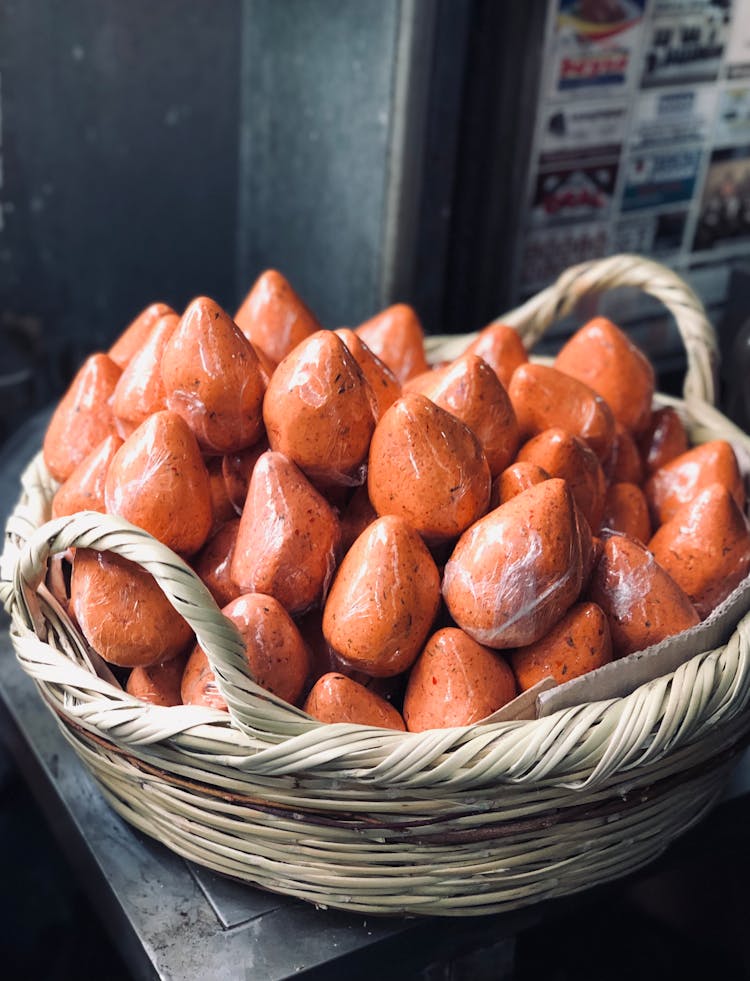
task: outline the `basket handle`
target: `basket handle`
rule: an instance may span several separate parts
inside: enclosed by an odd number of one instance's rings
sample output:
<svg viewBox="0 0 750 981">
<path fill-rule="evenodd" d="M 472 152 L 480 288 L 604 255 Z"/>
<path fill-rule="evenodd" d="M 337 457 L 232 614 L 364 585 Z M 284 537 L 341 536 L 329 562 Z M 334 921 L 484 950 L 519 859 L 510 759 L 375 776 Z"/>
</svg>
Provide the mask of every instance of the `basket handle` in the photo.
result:
<svg viewBox="0 0 750 981">
<path fill-rule="evenodd" d="M 298 727 L 306 722 L 313 724 L 306 715 L 262 688 L 251 678 L 245 654 L 245 645 L 235 625 L 221 613 L 209 591 L 190 566 L 170 549 L 141 529 L 119 517 L 92 511 L 83 512 L 50 520 L 35 530 L 21 546 L 14 565 L 13 580 L 3 598 L 9 613 L 20 616 L 26 627 L 35 631 L 39 639 L 46 640 L 46 626 L 40 611 L 40 600 L 37 590 L 44 580 L 50 557 L 73 548 L 90 548 L 100 552 L 112 552 L 138 564 L 152 575 L 171 604 L 191 626 L 214 672 L 219 690 L 227 703 L 230 715 L 237 726 L 249 734 L 264 729 L 269 715 L 277 718 L 281 707 L 287 719 L 294 716 Z M 40 487 L 45 480 L 37 475 L 45 469 L 40 454 L 27 469 L 23 479 L 26 489 Z"/>
<path fill-rule="evenodd" d="M 619 254 L 605 258 L 588 261 L 569 268 L 553 283 L 515 309 L 495 319 L 493 323 L 502 322 L 517 329 L 527 349 L 531 349 L 551 325 L 572 311 L 583 297 L 621 287 L 635 287 L 659 300 L 674 317 L 686 351 L 688 365 L 684 383 L 685 402 L 715 403 L 718 348 L 715 333 L 708 319 L 704 305 L 692 288 L 674 271 L 656 261 L 632 254 Z M 452 348 L 444 352 L 449 358 L 461 352 Z M 465 346 L 474 336 L 461 338 L 461 351 Z"/>
</svg>

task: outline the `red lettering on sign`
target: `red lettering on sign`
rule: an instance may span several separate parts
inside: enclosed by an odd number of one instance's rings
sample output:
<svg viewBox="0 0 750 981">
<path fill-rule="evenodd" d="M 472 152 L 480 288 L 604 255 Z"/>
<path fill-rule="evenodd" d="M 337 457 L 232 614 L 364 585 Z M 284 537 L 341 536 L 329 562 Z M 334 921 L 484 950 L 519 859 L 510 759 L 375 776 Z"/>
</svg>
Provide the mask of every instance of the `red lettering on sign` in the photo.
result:
<svg viewBox="0 0 750 981">
<path fill-rule="evenodd" d="M 594 57 L 581 57 L 575 58 L 567 56 L 563 58 L 561 66 L 561 75 L 563 79 L 582 78 L 593 78 L 618 74 L 622 74 L 626 71 L 628 60 L 628 53 L 613 53 L 608 55 L 601 55 Z"/>
</svg>

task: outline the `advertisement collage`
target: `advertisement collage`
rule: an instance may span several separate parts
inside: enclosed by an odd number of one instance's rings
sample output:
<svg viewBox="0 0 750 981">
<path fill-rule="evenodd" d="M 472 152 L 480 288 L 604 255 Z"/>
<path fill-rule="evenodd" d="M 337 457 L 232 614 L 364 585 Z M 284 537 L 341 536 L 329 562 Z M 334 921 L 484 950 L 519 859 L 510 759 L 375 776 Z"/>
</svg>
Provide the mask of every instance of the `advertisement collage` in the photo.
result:
<svg viewBox="0 0 750 981">
<path fill-rule="evenodd" d="M 516 278 L 517 300 L 526 297 L 554 279 L 566 266 L 598 256 L 618 252 L 636 252 L 657 258 L 686 273 L 707 302 L 723 302 L 731 259 L 750 254 L 750 0 L 550 0 L 526 210 L 522 220 L 523 242 Z"/>
</svg>

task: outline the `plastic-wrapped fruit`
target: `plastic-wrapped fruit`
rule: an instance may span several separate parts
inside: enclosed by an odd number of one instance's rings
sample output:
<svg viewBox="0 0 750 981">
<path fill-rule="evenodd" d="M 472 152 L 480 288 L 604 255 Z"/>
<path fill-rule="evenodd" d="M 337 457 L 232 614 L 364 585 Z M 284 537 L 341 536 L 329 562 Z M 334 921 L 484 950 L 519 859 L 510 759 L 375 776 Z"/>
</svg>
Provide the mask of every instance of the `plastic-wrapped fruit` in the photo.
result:
<svg viewBox="0 0 750 981">
<path fill-rule="evenodd" d="M 472 431 L 454 416 L 421 395 L 407 394 L 397 401 L 380 420 L 373 435 L 369 453 L 368 490 L 370 499 L 379 516 L 390 514 L 402 517 L 431 544 L 455 538 L 487 510 L 489 504 L 491 481 L 488 463 L 480 442 Z"/>
<path fill-rule="evenodd" d="M 234 554 L 240 522 L 239 518 L 235 517 L 222 525 L 213 535 L 194 559 L 192 563 L 194 570 L 208 588 L 218 606 L 223 607 L 239 596 L 242 592 L 230 575 L 231 565 Z"/>
<path fill-rule="evenodd" d="M 653 411 L 648 425 L 639 438 L 639 447 L 647 474 L 653 473 L 689 449 L 688 438 L 685 428 L 676 410 L 671 405 Z"/>
<path fill-rule="evenodd" d="M 118 381 L 113 394 L 112 405 L 116 425 L 121 438 L 126 438 L 153 412 L 166 409 L 166 395 L 161 373 L 161 363 L 164 351 L 179 321 L 178 315 L 170 311 L 157 320 L 142 345 L 132 356 Z"/>
<path fill-rule="evenodd" d="M 237 312 L 234 319 L 240 329 L 254 347 L 263 353 L 269 362 L 277 364 L 301 342 L 320 329 L 320 324 L 283 275 L 275 270 L 267 270 L 259 276 Z"/>
<path fill-rule="evenodd" d="M 60 482 L 67 480 L 79 464 L 111 434 L 116 434 L 116 430 L 111 401 L 117 383 L 121 375 L 121 370 L 107 355 L 99 353 L 87 358 L 53 412 L 43 442 L 43 457 L 50 474 Z"/>
<path fill-rule="evenodd" d="M 138 314 L 134 320 L 126 327 L 107 352 L 109 357 L 123 370 L 137 351 L 139 351 L 151 333 L 158 320 L 166 315 L 172 315 L 177 316 L 174 310 L 166 304 L 159 302 L 150 305 Z"/>
<path fill-rule="evenodd" d="M 373 396 L 359 366 L 340 338 L 332 331 L 319 331 L 299 344 L 278 366 L 268 385 L 263 411 L 269 445 L 293 462 L 316 484 L 356 486 L 364 481 L 364 464 L 375 425 Z"/>
<path fill-rule="evenodd" d="M 521 439 L 526 440 L 552 427 L 559 427 L 583 439 L 602 461 L 606 459 L 611 450 L 614 438 L 615 424 L 611 410 L 604 400 L 586 384 L 571 376 L 546 365 L 527 363 L 518 367 L 512 376 L 508 391 L 517 417 Z"/>
<path fill-rule="evenodd" d="M 654 368 L 644 354 L 630 340 L 627 335 L 605 317 L 596 317 L 578 330 L 562 348 L 554 363 L 555 368 L 587 384 L 607 402 L 617 420 L 632 433 L 641 433 L 649 423 L 655 384 Z"/>
<path fill-rule="evenodd" d="M 532 486 L 550 478 L 550 474 L 534 463 L 521 461 L 516 461 L 507 468 L 493 480 L 490 507 L 494 508 L 505 503 L 513 497 Z"/>
<path fill-rule="evenodd" d="M 616 423 L 613 444 L 607 459 L 603 461 L 603 467 L 606 479 L 609 483 L 623 482 L 641 485 L 644 478 L 644 470 L 638 446 L 632 434 L 619 423 Z"/>
<path fill-rule="evenodd" d="M 319 678 L 311 690 L 304 705 L 304 711 L 320 721 L 327 723 L 347 723 L 365 725 L 403 731 L 405 724 L 399 712 L 384 699 L 361 684 L 340 673 L 330 672 Z"/>
<path fill-rule="evenodd" d="M 349 666 L 375 677 L 392 677 L 409 668 L 419 653 L 433 623 L 440 601 L 440 576 L 434 561 L 419 535 L 404 519 L 387 515 L 370 524 L 354 543 L 340 564 L 324 608 L 323 632 L 327 642 Z"/>
<path fill-rule="evenodd" d="M 376 420 L 380 419 L 384 413 L 401 395 L 401 386 L 395 375 L 387 365 L 371 351 L 365 342 L 353 331 L 347 328 L 340 328 L 335 332 L 342 340 L 358 364 L 372 392 L 376 406 Z"/>
<path fill-rule="evenodd" d="M 182 417 L 195 435 L 202 451 L 220 455 L 237 451 L 258 441 L 263 435 L 262 407 L 266 383 L 256 352 L 237 326 L 220 306 L 207 297 L 198 297 L 190 303 L 165 347 L 161 363 L 161 371 L 168 408 Z"/>
<path fill-rule="evenodd" d="M 618 658 L 648 647 L 700 623 L 699 616 L 685 593 L 643 545 L 626 536 L 614 534 L 604 538 L 602 553 L 592 575 L 588 590 L 589 598 L 603 609 L 609 620 L 614 656 Z"/>
<path fill-rule="evenodd" d="M 596 455 L 584 441 L 561 428 L 555 427 L 544 431 L 527 442 L 518 453 L 517 461 L 534 463 L 554 477 L 566 480 L 578 505 L 594 531 L 600 527 L 606 492 L 606 484 L 602 468 Z"/>
<path fill-rule="evenodd" d="M 77 548 L 73 560 L 71 584 L 71 605 L 83 634 L 91 645 L 105 660 L 120 666 L 144 666 L 171 659 L 186 648 L 193 636 L 190 626 L 172 606 L 152 576 L 136 564 L 111 553 L 100 553 L 87 549 Z"/>
<path fill-rule="evenodd" d="M 52 516 L 56 517 L 73 514 L 82 510 L 105 511 L 105 482 L 110 463 L 124 442 L 116 434 L 110 434 L 81 462 L 57 491 L 52 502 Z"/>
<path fill-rule="evenodd" d="M 186 659 L 182 654 L 168 660 L 149 666 L 133 668 L 128 678 L 126 689 L 128 693 L 148 703 L 161 706 L 172 706 L 182 704 L 181 693 L 181 685 Z"/>
<path fill-rule="evenodd" d="M 310 655 L 294 622 L 281 605 L 272 597 L 261 594 L 245 594 L 235 599 L 222 609 L 222 613 L 233 622 L 239 631 L 245 644 L 245 655 L 251 677 L 257 684 L 286 701 L 293 704 L 301 697 L 310 669 Z M 220 709 L 227 707 L 218 690 L 213 673 L 203 649 L 197 644 L 188 661 L 182 683 L 182 699 L 185 704 L 201 704 Z"/>
<path fill-rule="evenodd" d="M 683 589 L 693 603 L 700 616 L 704 618 L 725 599 L 750 571 L 750 533 L 747 520 L 729 491 L 722 484 L 712 484 L 690 502 L 675 512 L 674 516 L 659 528 L 647 546 L 659 563 Z"/>
<path fill-rule="evenodd" d="M 431 381 L 421 385 L 421 394 L 462 421 L 478 438 L 485 452 L 491 475 L 496 476 L 512 462 L 519 445 L 519 431 L 513 406 L 509 397 L 493 370 L 479 356 L 468 354 L 458 358 L 439 372 L 433 372 Z"/>
<path fill-rule="evenodd" d="M 431 636 L 411 670 L 404 700 L 404 717 L 409 731 L 423 731 L 428 729 L 470 725 L 486 717 L 510 701 L 516 694 L 516 683 L 512 672 L 504 656 L 479 644 L 459 628 L 443 628 Z"/>
<path fill-rule="evenodd" d="M 587 673 L 612 661 L 612 646 L 608 621 L 603 611 L 594 602 L 582 602 L 574 605 L 548 633 L 534 643 L 509 652 L 510 663 L 521 690 L 525 691 L 544 679 L 551 676 L 557 684 L 561 684 Z"/>
<path fill-rule="evenodd" d="M 325 597 L 336 564 L 340 538 L 339 521 L 333 509 L 296 466 L 279 453 L 268 451 L 256 463 L 250 482 L 246 504 L 241 517 L 230 572 L 232 579 L 245 592 L 261 592 L 274 596 L 291 614 L 302 613 Z"/>
<path fill-rule="evenodd" d="M 396 304 L 387 308 L 356 328 L 355 332 L 378 358 L 384 362 L 401 384 L 429 369 L 424 352 L 424 331 L 415 311 L 406 304 Z"/>
<path fill-rule="evenodd" d="M 464 354 L 472 354 L 481 357 L 495 372 L 501 383 L 507 390 L 514 372 L 518 366 L 528 361 L 528 355 L 518 332 L 507 324 L 495 322 L 484 328 L 465 350 Z"/>
<path fill-rule="evenodd" d="M 730 444 L 724 440 L 715 440 L 695 447 L 673 459 L 651 475 L 644 489 L 656 525 L 669 521 L 680 507 L 688 503 L 711 484 L 720 483 L 731 493 L 740 510 L 745 506 L 745 489 L 735 454 Z"/>
<path fill-rule="evenodd" d="M 445 568 L 442 595 L 455 622 L 480 644 L 499 649 L 526 645 L 542 637 L 576 600 L 581 588 L 583 575 L 579 534 L 573 498 L 564 479 L 550 479 L 519 494 L 478 521 L 460 538 Z"/>
<path fill-rule="evenodd" d="M 180 554 L 189 555 L 198 551 L 205 542 L 212 526 L 213 514 L 209 477 L 194 435 L 179 415 L 166 411 L 151 415 L 122 445 L 110 463 L 105 484 L 105 502 L 108 513 L 118 515 L 137 525 Z"/>
<path fill-rule="evenodd" d="M 607 490 L 601 526 L 606 529 L 628 535 L 644 544 L 648 542 L 651 535 L 651 525 L 648 506 L 645 496 L 637 485 L 625 482 L 611 484 Z"/>
</svg>

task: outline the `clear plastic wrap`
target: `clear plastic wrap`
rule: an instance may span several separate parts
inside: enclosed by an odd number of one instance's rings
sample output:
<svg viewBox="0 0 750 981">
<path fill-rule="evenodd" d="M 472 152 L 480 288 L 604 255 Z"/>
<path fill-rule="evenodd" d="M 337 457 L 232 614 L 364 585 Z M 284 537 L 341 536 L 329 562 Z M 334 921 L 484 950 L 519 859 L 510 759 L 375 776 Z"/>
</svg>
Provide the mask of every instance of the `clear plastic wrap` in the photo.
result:
<svg viewBox="0 0 750 981">
<path fill-rule="evenodd" d="M 323 633 L 333 650 L 351 667 L 374 677 L 394 676 L 409 668 L 418 655 L 434 621 L 440 602 L 440 579 L 437 566 L 417 532 L 402 518 L 388 516 L 380 518 L 365 529 L 341 562 L 324 608 Z"/>
<path fill-rule="evenodd" d="M 605 460 L 611 451 L 615 432 L 615 421 L 611 410 L 602 397 L 580 380 L 548 366 L 534 363 L 527 363 L 518 367 L 511 380 L 508 391 L 517 418 L 521 439 L 528 439 L 551 427 L 560 427 L 584 440 L 601 460 Z"/>
<path fill-rule="evenodd" d="M 194 554 L 205 543 L 213 523 L 213 513 L 209 477 L 194 435 L 180 416 L 164 410 L 151 416 L 120 446 L 109 467 L 105 484 L 105 500 L 107 512 L 121 516 L 147 531 L 164 544 L 183 555 Z"/>
<path fill-rule="evenodd" d="M 279 452 L 267 451 L 258 460 L 253 471 L 241 520 L 231 568 L 232 579 L 245 592 L 263 592 L 275 597 L 291 614 L 301 613 L 321 601 L 326 593 L 337 562 L 340 543 L 339 521 L 333 509 L 296 466 Z"/>
<path fill-rule="evenodd" d="M 425 378 L 420 385 L 421 393 L 440 407 L 453 414 L 474 432 L 483 447 L 492 477 L 496 476 L 513 462 L 520 440 L 516 414 L 508 394 L 489 365 L 475 354 L 465 354 L 440 371 L 431 373 L 432 379 Z"/>
<path fill-rule="evenodd" d="M 152 413 L 166 408 L 166 396 L 161 371 L 161 364 L 163 353 L 179 322 L 179 318 L 175 312 L 169 312 L 158 318 L 142 345 L 132 356 L 118 381 L 113 394 L 112 407 L 119 436 L 125 439 Z"/>
<path fill-rule="evenodd" d="M 276 365 L 300 343 L 322 327 L 316 318 L 296 293 L 286 278 L 276 270 L 268 270 L 260 275 L 235 315 L 235 320 L 240 329 L 257 350 L 262 351 L 268 360 Z"/>
<path fill-rule="evenodd" d="M 494 370 L 503 386 L 508 389 L 512 375 L 518 366 L 528 361 L 528 355 L 519 334 L 513 327 L 495 321 L 483 329 L 472 343 L 466 349 L 465 354 L 473 354 L 482 358 Z"/>
<path fill-rule="evenodd" d="M 644 486 L 644 491 L 656 526 L 667 521 L 682 507 L 713 483 L 720 483 L 731 493 L 740 509 L 744 509 L 746 498 L 744 484 L 735 453 L 731 445 L 726 440 L 714 440 L 695 447 L 675 458 L 652 474 Z"/>
<path fill-rule="evenodd" d="M 431 545 L 455 538 L 486 512 L 489 504 L 491 484 L 489 468 L 482 446 L 473 432 L 457 418 L 421 395 L 408 392 L 392 406 L 379 422 L 372 439 L 368 467 L 368 491 L 371 502 L 379 515 L 390 514 L 405 518 Z"/>
<path fill-rule="evenodd" d="M 647 358 L 625 333 L 605 317 L 596 317 L 579 329 L 565 344 L 555 359 L 555 368 L 587 384 L 607 402 L 617 421 L 634 434 L 642 432 L 650 420 L 655 384 L 655 375 L 653 367 Z"/>
<path fill-rule="evenodd" d="M 144 666 L 168 660 L 185 650 L 194 638 L 191 628 L 172 606 L 152 576 L 136 564 L 111 553 L 104 553 L 78 548 L 73 559 L 71 586 L 71 606 L 80 627 L 89 644 L 108 662 L 122 666 Z"/>
<path fill-rule="evenodd" d="M 70 476 L 57 491 L 52 501 L 52 517 L 58 517 L 73 514 L 82 510 L 105 511 L 105 482 L 110 463 L 119 449 L 123 444 L 123 440 L 115 434 L 110 434 L 87 456 L 78 465 Z"/>
<path fill-rule="evenodd" d="M 320 721 L 328 723 L 345 723 L 374 726 L 382 728 L 404 731 L 405 725 L 400 713 L 384 699 L 358 682 L 338 672 L 331 672 L 319 677 L 304 703 L 304 711 Z"/>
<path fill-rule="evenodd" d="M 348 328 L 339 328 L 335 332 L 344 343 L 358 364 L 370 388 L 374 398 L 376 408 L 375 415 L 376 421 L 380 419 L 384 413 L 401 395 L 401 386 L 395 375 L 387 365 L 371 351 L 367 345 L 355 332 Z"/>
<path fill-rule="evenodd" d="M 480 644 L 498 649 L 527 645 L 541 638 L 576 600 L 582 585 L 581 551 L 573 500 L 565 480 L 551 479 L 528 489 L 481 519 L 462 536 L 446 565 L 443 580 L 443 596 L 454 621 Z"/>
<path fill-rule="evenodd" d="M 225 311 L 211 299 L 200 296 L 189 304 L 165 349 L 161 364 L 167 407 L 183 417 L 195 435 L 203 451 L 220 455 L 238 450 L 257 442 L 263 435 L 262 407 L 265 389 L 265 376 L 253 347 Z"/>
<path fill-rule="evenodd" d="M 373 395 L 357 363 L 342 340 L 333 332 L 323 330 L 302 341 L 277 368 L 269 383 L 263 411 L 270 446 L 290 459 L 317 485 L 357 486 L 363 483 L 366 473 L 366 458 L 375 423 L 376 408 Z"/>
<path fill-rule="evenodd" d="M 485 718 L 513 699 L 517 691 L 515 678 L 506 660 L 502 655 L 479 644 L 459 628 L 450 627 L 438 630 L 430 637 L 411 670 L 404 700 L 404 717 L 409 731 L 423 731 L 428 729 L 470 725 Z"/>
<path fill-rule="evenodd" d="M 601 465 L 595 454 L 584 441 L 558 426 L 544 431 L 527 442 L 518 453 L 518 461 L 531 462 L 548 472 L 550 476 L 566 480 L 577 504 L 588 521 L 593 532 L 599 531 L 606 493 L 606 483 Z"/>
<path fill-rule="evenodd" d="M 608 532 L 602 536 L 603 548 L 589 584 L 588 597 L 603 609 L 608 618 L 612 639 L 614 656 L 618 658 L 648 647 L 698 624 L 701 620 L 684 592 L 644 546 L 626 536 Z"/>
<path fill-rule="evenodd" d="M 689 503 L 677 511 L 671 520 L 662 525 L 648 543 L 648 547 L 658 562 L 673 578 L 688 596 L 702 620 L 729 595 L 750 572 L 750 533 L 747 520 L 729 491 L 722 484 L 712 484 Z"/>
<path fill-rule="evenodd" d="M 268 691 L 291 704 L 296 704 L 303 692 L 310 670 L 310 657 L 309 652 L 293 620 L 277 600 L 270 596 L 256 593 L 249 593 L 238 597 L 223 608 L 222 612 L 238 628 L 245 645 L 245 654 L 250 675 L 256 683 Z M 200 646 L 196 645 L 186 667 L 182 688 L 183 702 L 191 704 L 206 704 L 216 708 L 227 708 L 215 687 L 215 677 Z"/>
<path fill-rule="evenodd" d="M 424 347 L 424 331 L 415 310 L 407 304 L 399 303 L 386 308 L 356 328 L 355 332 L 378 358 L 386 364 L 402 385 L 410 379 L 428 370 L 429 366 L 426 359 Z"/>
<path fill-rule="evenodd" d="M 43 442 L 43 454 L 45 463 L 51 475 L 60 482 L 67 480 L 79 464 L 109 435 L 116 432 L 111 402 L 115 387 L 121 375 L 121 370 L 106 354 L 98 353 L 90 356 L 78 371 L 65 394 L 56 407 L 50 420 Z"/>
<path fill-rule="evenodd" d="M 521 690 L 526 691 L 550 676 L 558 684 L 562 684 L 611 662 L 613 658 L 611 635 L 606 615 L 598 605 L 592 602 L 582 602 L 574 605 L 550 631 L 534 643 L 510 652 L 510 662 Z"/>
</svg>

